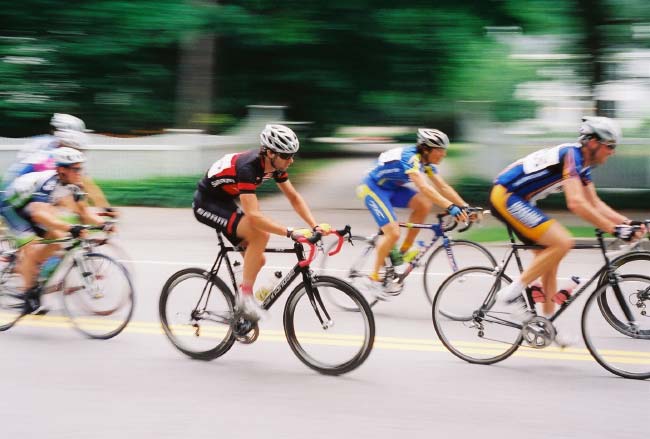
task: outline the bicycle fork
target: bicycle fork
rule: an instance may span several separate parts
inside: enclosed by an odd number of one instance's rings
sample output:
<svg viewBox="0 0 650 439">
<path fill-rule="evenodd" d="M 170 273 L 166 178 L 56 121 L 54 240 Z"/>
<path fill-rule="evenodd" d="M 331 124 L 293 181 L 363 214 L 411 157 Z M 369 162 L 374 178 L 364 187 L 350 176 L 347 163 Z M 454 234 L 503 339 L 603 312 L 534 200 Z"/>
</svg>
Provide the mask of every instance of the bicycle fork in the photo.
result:
<svg viewBox="0 0 650 439">
<path fill-rule="evenodd" d="M 83 290 L 93 299 L 99 299 L 103 298 L 103 294 L 99 289 L 96 273 L 92 270 L 82 254 L 77 254 L 74 258 L 74 265 L 80 269 L 81 273 L 82 286 L 74 288 L 75 292 L 79 290 Z"/>
<path fill-rule="evenodd" d="M 326 309 L 321 297 L 320 293 L 317 288 L 313 285 L 312 281 L 305 283 L 306 292 L 312 307 L 321 324 L 322 328 L 326 330 L 333 327 L 334 323 Z"/>
</svg>

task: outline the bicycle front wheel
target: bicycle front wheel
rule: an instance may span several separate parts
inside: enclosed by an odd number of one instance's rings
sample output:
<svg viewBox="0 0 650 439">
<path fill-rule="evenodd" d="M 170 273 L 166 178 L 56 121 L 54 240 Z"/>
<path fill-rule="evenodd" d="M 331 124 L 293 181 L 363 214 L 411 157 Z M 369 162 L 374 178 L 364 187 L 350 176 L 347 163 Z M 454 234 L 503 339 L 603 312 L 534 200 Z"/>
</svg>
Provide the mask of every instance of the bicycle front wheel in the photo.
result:
<svg viewBox="0 0 650 439">
<path fill-rule="evenodd" d="M 632 274 L 624 274 L 619 277 L 615 285 L 606 284 L 599 287 L 587 300 L 582 316 L 582 330 L 585 343 L 589 351 L 599 364 L 609 371 L 622 377 L 636 379 L 650 379 L 650 316 L 642 314 L 650 303 L 650 277 Z"/>
<path fill-rule="evenodd" d="M 338 375 L 349 372 L 360 366 L 368 357 L 374 344 L 375 328 L 374 316 L 367 302 L 357 290 L 342 280 L 327 276 L 316 276 L 310 288 L 302 283 L 294 289 L 287 300 L 284 312 L 284 327 L 288 343 L 298 358 L 309 367 L 323 374 Z M 345 307 L 333 305 L 333 300 Z M 327 289 L 327 294 L 320 294 L 323 289 Z"/>
<path fill-rule="evenodd" d="M 220 278 L 211 276 L 209 272 L 200 268 L 188 268 L 180 271 L 171 276 L 164 285 L 159 300 L 159 314 L 164 331 L 167 337 L 177 349 L 192 358 L 203 360 L 211 360 L 225 354 L 233 345 L 235 340 L 231 327 L 233 317 L 234 303 L 233 295 Z"/>
<path fill-rule="evenodd" d="M 128 324 L 132 316 L 134 305 L 134 293 L 132 283 L 127 271 L 120 263 L 105 255 L 97 253 L 89 253 L 83 255 L 80 260 L 75 260 L 62 282 L 62 294 L 64 308 L 74 327 L 86 336 L 96 339 L 109 339 L 119 334 Z"/>
<path fill-rule="evenodd" d="M 9 329 L 23 316 L 24 304 L 24 299 L 23 282 L 21 276 L 9 270 L 3 269 L 0 273 L 0 331 L 4 331 Z"/>
<path fill-rule="evenodd" d="M 490 267 L 494 267 L 498 264 L 495 259 L 488 249 L 477 243 L 465 240 L 449 240 L 450 249 L 449 253 L 444 246 L 438 246 L 428 259 L 425 265 L 423 278 L 424 284 L 424 290 L 430 304 L 432 304 L 434 296 L 440 284 L 455 271 L 472 266 Z M 450 318 L 454 318 L 451 314 L 446 316 Z M 441 311 L 444 316 L 444 309 Z"/>
<path fill-rule="evenodd" d="M 522 340 L 521 329 L 511 321 L 508 309 L 493 299 L 486 303 L 488 296 L 492 290 L 496 290 L 512 282 L 505 274 L 498 278 L 492 267 L 468 267 L 451 275 L 442 283 L 435 296 L 432 308 L 432 317 L 435 330 L 442 343 L 451 353 L 468 362 L 480 364 L 491 364 L 504 360 L 517 350 Z M 446 314 L 453 314 L 455 318 L 449 318 Z"/>
<path fill-rule="evenodd" d="M 325 254 L 321 261 L 320 269 L 322 273 L 335 276 L 340 277 L 361 292 L 371 308 L 379 301 L 376 297 L 366 290 L 368 288 L 363 285 L 364 279 L 368 277 L 372 272 L 375 261 L 375 246 L 365 237 L 356 235 L 351 237 L 352 245 L 347 246 L 337 255 L 330 257 L 327 254 L 336 247 L 338 241 L 334 241 L 325 251 Z M 353 311 L 359 309 L 352 305 L 352 308 L 346 308 L 346 304 L 351 305 L 348 301 L 339 302 L 338 294 L 334 291 L 329 298 L 331 304 L 345 310 Z M 328 294 L 328 290 L 323 290 L 323 294 Z"/>
</svg>

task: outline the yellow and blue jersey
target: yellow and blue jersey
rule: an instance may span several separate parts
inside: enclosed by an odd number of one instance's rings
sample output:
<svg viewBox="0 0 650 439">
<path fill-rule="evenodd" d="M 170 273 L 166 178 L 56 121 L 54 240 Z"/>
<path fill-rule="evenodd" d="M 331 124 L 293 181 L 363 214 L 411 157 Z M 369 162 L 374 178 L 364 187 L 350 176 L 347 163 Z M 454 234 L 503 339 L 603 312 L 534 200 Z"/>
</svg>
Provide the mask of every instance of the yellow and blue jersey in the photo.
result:
<svg viewBox="0 0 650 439">
<path fill-rule="evenodd" d="M 430 176 L 439 172 L 434 164 L 423 164 L 420 155 L 417 151 L 417 146 L 412 146 L 395 148 L 384 152 L 380 155 L 374 168 L 369 172 L 368 177 L 373 180 L 376 185 L 384 189 L 391 190 L 397 189 L 410 181 L 409 174 L 417 172 L 422 172 Z"/>
<path fill-rule="evenodd" d="M 585 186 L 592 182 L 591 167 L 585 166 L 580 144 L 563 144 L 555 147 L 539 150 L 512 164 L 499 174 L 493 184 L 503 186 L 508 193 L 514 194 L 531 203 L 544 198 L 552 193 L 561 191 L 563 181 L 568 178 L 578 177 Z"/>
</svg>

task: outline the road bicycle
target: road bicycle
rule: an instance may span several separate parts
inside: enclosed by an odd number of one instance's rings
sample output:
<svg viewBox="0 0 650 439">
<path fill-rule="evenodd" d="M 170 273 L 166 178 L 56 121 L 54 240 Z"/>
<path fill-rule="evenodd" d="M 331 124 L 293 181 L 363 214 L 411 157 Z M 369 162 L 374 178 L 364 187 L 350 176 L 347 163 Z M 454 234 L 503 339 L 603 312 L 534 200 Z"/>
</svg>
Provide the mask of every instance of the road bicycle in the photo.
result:
<svg viewBox="0 0 650 439">
<path fill-rule="evenodd" d="M 401 293 L 405 282 L 414 269 L 420 266 L 424 258 L 428 255 L 424 268 L 423 277 L 424 292 L 430 304 L 432 303 L 436 288 L 448 275 L 464 267 L 475 265 L 497 266 L 497 262 L 489 250 L 480 244 L 472 241 L 452 238 L 447 234 L 459 225 L 452 217 L 446 214 L 437 214 L 437 224 L 398 223 L 401 228 L 417 228 L 432 231 L 430 242 L 418 241 L 418 254 L 402 267 L 394 266 L 389 256 L 385 262 L 384 287 L 387 292 L 384 298 Z M 348 248 L 347 253 L 352 253 L 352 264 L 348 259 L 321 258 L 321 268 L 322 272 L 333 272 L 341 275 L 364 294 L 370 306 L 374 306 L 380 299 L 365 289 L 362 284 L 372 271 L 375 260 L 376 243 L 382 231 L 369 236 L 352 235 L 351 240 L 354 245 L 354 250 Z M 459 232 L 467 231 L 474 222 L 479 222 L 488 211 L 481 208 L 470 208 L 468 213 L 475 219 L 462 227 Z M 441 245 L 435 246 L 439 240 Z M 337 304 L 344 308 L 344 304 Z M 330 248 L 336 245 L 335 241 Z"/>
<path fill-rule="evenodd" d="M 289 294 L 284 309 L 283 323 L 286 339 L 295 355 L 307 366 L 323 374 L 338 375 L 354 370 L 366 360 L 374 344 L 375 324 L 372 312 L 364 297 L 351 285 L 336 277 L 316 275 L 309 266 L 316 255 L 316 245 L 322 239 L 319 232 L 309 239 L 299 238 L 291 248 L 266 248 L 265 253 L 296 254 L 297 262 L 283 277 L 280 271 L 275 276 L 281 279 L 260 305 L 267 311 L 299 276 L 303 280 Z M 199 268 L 186 268 L 172 275 L 163 286 L 159 303 L 159 314 L 165 334 L 177 349 L 195 359 L 212 360 L 226 353 L 236 341 L 245 344 L 253 343 L 259 337 L 259 326 L 245 317 L 235 306 L 235 296 L 239 291 L 229 252 L 242 252 L 240 247 L 227 246 L 221 233 L 217 233 L 220 251 L 210 270 Z M 332 255 L 339 251 L 345 237 L 350 237 L 350 227 L 333 232 L 338 238 L 336 248 L 331 251 Z M 345 312 L 331 305 L 331 296 L 358 312 Z M 219 274 L 224 265 L 231 289 Z M 303 244 L 309 246 L 309 255 L 305 256 Z"/>
<path fill-rule="evenodd" d="M 605 263 L 590 279 L 569 296 L 550 318 L 539 316 L 535 311 L 531 288 L 526 289 L 527 318 L 521 321 L 521 310 L 496 300 L 496 291 L 512 282 L 505 272 L 514 255 L 519 271 L 523 270 L 519 251 L 544 248 L 538 245 L 517 244 L 510 229 L 511 246 L 502 263 L 497 267 L 469 267 L 452 274 L 439 286 L 432 308 L 432 317 L 435 330 L 443 345 L 456 356 L 471 363 L 492 364 L 508 358 L 521 346 L 536 349 L 546 348 L 554 341 L 557 332 L 553 322 L 593 284 L 595 288 L 586 301 L 581 318 L 582 335 L 588 351 L 599 364 L 612 373 L 626 378 L 645 379 L 650 377 L 650 319 L 645 309 L 650 302 L 650 277 L 647 272 L 620 274 L 617 270 L 622 258 L 631 258 L 646 263 L 650 262 L 650 254 L 646 252 L 632 252 L 610 260 L 602 231 L 596 230 L 597 244 L 575 244 L 576 249 L 600 249 Z M 452 321 L 442 311 L 453 310 L 457 318 Z M 582 352 L 573 350 L 578 356 Z"/>
<path fill-rule="evenodd" d="M 46 244 L 65 244 L 64 248 L 43 264 L 38 280 L 40 295 L 59 293 L 62 299 L 63 310 L 75 329 L 87 336 L 96 339 L 109 339 L 119 334 L 128 325 L 133 313 L 135 298 L 133 286 L 129 272 L 123 265 L 111 257 L 96 251 L 109 241 L 109 237 L 100 238 L 70 237 L 56 239 L 41 239 L 31 245 Z M 15 272 L 18 255 L 18 249 L 4 250 L 0 255 L 0 331 L 8 330 L 25 316 L 25 299 L 22 277 Z M 58 324 L 60 319 L 51 315 L 33 318 L 48 319 Z M 104 229 L 104 226 L 86 226 L 82 228 L 89 231 Z"/>
</svg>

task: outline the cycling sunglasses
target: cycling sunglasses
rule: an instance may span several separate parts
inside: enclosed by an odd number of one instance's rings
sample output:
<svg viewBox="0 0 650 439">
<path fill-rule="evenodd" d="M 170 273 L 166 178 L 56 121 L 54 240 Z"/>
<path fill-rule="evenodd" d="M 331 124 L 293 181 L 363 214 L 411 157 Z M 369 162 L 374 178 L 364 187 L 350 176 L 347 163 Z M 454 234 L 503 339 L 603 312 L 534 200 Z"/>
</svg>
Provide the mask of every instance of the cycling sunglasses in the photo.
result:
<svg viewBox="0 0 650 439">
<path fill-rule="evenodd" d="M 609 149 L 611 150 L 615 150 L 617 146 L 615 143 L 611 143 L 603 142 L 602 141 L 598 143 L 600 143 L 604 145 Z"/>
<path fill-rule="evenodd" d="M 295 154 L 296 153 L 282 153 L 278 152 L 277 155 L 281 158 L 285 160 L 288 160 L 293 158 Z"/>
</svg>

